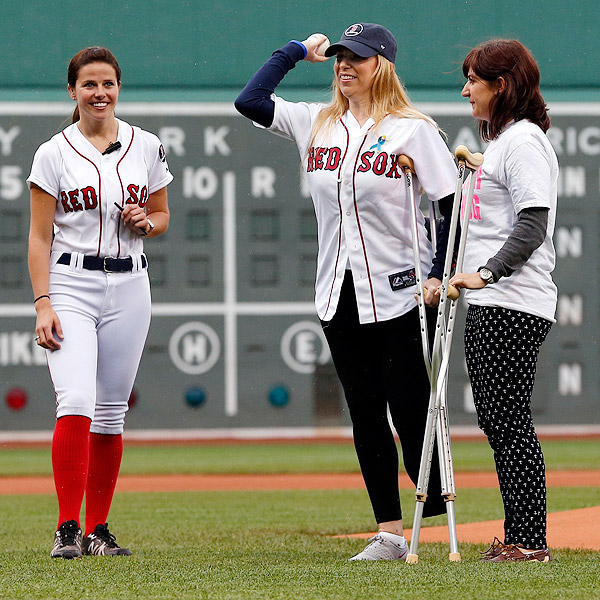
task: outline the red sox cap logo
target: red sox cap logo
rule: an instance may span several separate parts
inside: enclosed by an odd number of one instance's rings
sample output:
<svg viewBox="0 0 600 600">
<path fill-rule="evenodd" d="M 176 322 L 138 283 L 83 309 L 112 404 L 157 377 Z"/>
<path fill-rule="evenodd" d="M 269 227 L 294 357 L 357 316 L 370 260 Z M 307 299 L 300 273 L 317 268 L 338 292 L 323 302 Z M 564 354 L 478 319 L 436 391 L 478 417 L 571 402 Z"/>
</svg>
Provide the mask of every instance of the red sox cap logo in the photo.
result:
<svg viewBox="0 0 600 600">
<path fill-rule="evenodd" d="M 359 35 L 363 32 L 363 28 L 364 29 L 362 24 L 358 23 L 351 26 L 346 29 L 344 33 L 345 36 L 350 37 Z"/>
</svg>

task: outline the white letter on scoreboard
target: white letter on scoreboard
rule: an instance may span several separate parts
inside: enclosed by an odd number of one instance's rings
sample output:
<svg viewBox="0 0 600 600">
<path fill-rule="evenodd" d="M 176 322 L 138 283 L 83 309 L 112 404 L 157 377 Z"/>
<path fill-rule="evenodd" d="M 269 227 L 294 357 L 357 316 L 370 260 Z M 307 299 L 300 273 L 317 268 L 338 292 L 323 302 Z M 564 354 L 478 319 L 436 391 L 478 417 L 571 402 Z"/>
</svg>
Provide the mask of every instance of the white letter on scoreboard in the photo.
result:
<svg viewBox="0 0 600 600">
<path fill-rule="evenodd" d="M 206 361 L 207 356 L 208 340 L 203 334 L 200 333 L 195 335 L 190 334 L 184 337 L 182 341 L 182 356 L 185 361 L 190 364 L 200 364 Z"/>
<path fill-rule="evenodd" d="M 558 299 L 558 321 L 560 325 L 572 325 L 579 326 L 582 324 L 583 306 L 582 298 L 580 294 L 576 294 L 571 296 L 561 294 Z"/>
<path fill-rule="evenodd" d="M 0 127 L 0 148 L 2 156 L 9 156 L 12 152 L 12 143 L 17 136 L 19 135 L 20 131 L 20 127 L 16 126 L 7 131 Z"/>
<path fill-rule="evenodd" d="M 561 197 L 584 197 L 586 194 L 586 176 L 585 167 L 579 166 L 568 166 L 561 169 L 559 173 L 558 184 L 558 195 Z"/>
<path fill-rule="evenodd" d="M 171 126 L 169 127 L 163 127 L 158 130 L 158 136 L 160 139 L 167 155 L 171 152 L 177 156 L 184 156 L 185 152 L 184 143 L 186 135 L 184 129 L 179 127 Z"/>
<path fill-rule="evenodd" d="M 251 193 L 254 198 L 265 197 L 271 198 L 275 196 L 274 184 L 276 180 L 276 175 L 274 169 L 267 167 L 254 167 L 251 172 Z"/>
<path fill-rule="evenodd" d="M 583 154 L 592 156 L 600 154 L 600 143 L 598 140 L 600 137 L 600 128 L 596 126 L 591 126 L 583 129 L 579 134 L 579 146 Z M 594 137 L 596 141 L 592 141 Z"/>
<path fill-rule="evenodd" d="M 569 395 L 576 396 L 580 395 L 582 391 L 581 372 L 581 364 L 561 364 L 558 371 L 559 385 L 559 391 L 560 395 L 565 396 Z"/>
<path fill-rule="evenodd" d="M 12 165 L 4 165 L 0 167 L 0 198 L 7 200 L 17 200 L 21 196 L 24 186 L 22 179 L 22 170 L 20 166 Z"/>
<path fill-rule="evenodd" d="M 204 131 L 205 154 L 208 156 L 212 156 L 218 151 L 221 155 L 228 156 L 231 154 L 231 149 L 224 137 L 229 133 L 230 128 L 226 126 L 221 126 L 216 130 L 212 127 L 207 127 Z"/>
<path fill-rule="evenodd" d="M 568 256 L 579 257 L 582 255 L 582 229 L 579 227 L 566 228 L 568 227 L 558 227 L 556 234 L 556 243 L 557 255 L 560 257 L 564 257 Z"/>
<path fill-rule="evenodd" d="M 218 180 L 217 176 L 211 168 L 207 167 L 202 167 L 198 169 L 191 167 L 185 167 L 183 170 L 183 196 L 186 198 L 196 197 L 203 200 L 206 200 L 214 196 L 218 188 Z"/>
</svg>

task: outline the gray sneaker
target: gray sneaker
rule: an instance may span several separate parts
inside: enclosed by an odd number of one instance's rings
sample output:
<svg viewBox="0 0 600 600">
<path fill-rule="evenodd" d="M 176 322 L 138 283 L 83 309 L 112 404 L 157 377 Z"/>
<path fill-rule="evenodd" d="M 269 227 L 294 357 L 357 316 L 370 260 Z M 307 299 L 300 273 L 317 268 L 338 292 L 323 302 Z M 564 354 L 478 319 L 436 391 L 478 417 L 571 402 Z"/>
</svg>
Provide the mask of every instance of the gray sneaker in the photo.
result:
<svg viewBox="0 0 600 600">
<path fill-rule="evenodd" d="M 405 560 L 408 552 L 408 543 L 403 537 L 385 532 L 380 532 L 368 541 L 370 542 L 364 550 L 348 560 L 352 561 L 357 561 L 396 560 Z"/>
<path fill-rule="evenodd" d="M 109 532 L 108 523 L 103 524 L 98 524 L 93 533 L 88 534 L 84 539 L 82 543 L 82 550 L 84 555 L 93 555 L 100 556 L 107 555 L 114 556 L 118 555 L 125 556 L 129 556 L 132 554 L 129 549 L 120 547 L 116 542 L 115 536 Z"/>
<path fill-rule="evenodd" d="M 69 559 L 78 558 L 82 556 L 82 532 L 75 520 L 72 520 L 63 522 L 55 533 L 54 546 L 51 552 L 51 557 Z"/>
</svg>

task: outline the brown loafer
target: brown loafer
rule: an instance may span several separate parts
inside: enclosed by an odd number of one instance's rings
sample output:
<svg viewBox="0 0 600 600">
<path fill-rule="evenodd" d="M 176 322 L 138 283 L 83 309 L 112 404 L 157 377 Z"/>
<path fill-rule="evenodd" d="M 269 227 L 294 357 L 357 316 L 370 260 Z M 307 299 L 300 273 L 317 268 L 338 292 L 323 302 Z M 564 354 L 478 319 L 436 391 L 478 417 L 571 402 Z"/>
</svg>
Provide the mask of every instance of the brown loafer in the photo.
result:
<svg viewBox="0 0 600 600">
<path fill-rule="evenodd" d="M 505 547 L 504 543 L 500 541 L 496 536 L 491 545 L 488 550 L 481 552 L 482 555 L 479 560 L 488 561 L 497 556 L 502 552 Z"/>
<path fill-rule="evenodd" d="M 491 562 L 518 561 L 543 562 L 550 562 L 552 559 L 549 549 L 538 550 L 531 552 L 523 552 L 522 549 L 523 548 L 522 544 L 509 544 L 504 546 L 500 553 L 494 557 L 487 559 Z"/>
</svg>

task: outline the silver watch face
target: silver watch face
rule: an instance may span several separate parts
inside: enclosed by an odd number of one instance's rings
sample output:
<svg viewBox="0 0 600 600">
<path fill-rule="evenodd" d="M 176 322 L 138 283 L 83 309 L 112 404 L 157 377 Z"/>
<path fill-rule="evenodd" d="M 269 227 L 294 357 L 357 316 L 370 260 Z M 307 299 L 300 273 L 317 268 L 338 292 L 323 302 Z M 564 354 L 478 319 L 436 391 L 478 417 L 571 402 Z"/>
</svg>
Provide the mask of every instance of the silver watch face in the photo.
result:
<svg viewBox="0 0 600 600">
<path fill-rule="evenodd" d="M 492 272 L 489 269 L 485 268 L 481 268 L 479 272 L 481 278 L 488 283 L 492 283 L 494 280 Z"/>
</svg>

